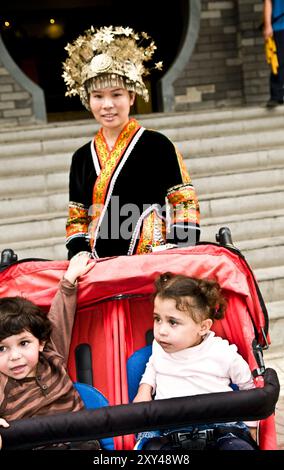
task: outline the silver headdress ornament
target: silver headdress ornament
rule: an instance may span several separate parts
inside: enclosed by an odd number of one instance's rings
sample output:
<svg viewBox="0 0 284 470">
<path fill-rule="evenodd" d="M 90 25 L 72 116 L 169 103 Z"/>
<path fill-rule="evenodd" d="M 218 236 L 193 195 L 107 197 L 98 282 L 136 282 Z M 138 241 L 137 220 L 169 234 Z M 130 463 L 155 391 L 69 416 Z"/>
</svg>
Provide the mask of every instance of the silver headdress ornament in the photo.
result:
<svg viewBox="0 0 284 470">
<path fill-rule="evenodd" d="M 66 49 L 69 56 L 63 64 L 63 77 L 67 87 L 66 96 L 73 96 L 78 95 L 86 108 L 89 109 L 89 104 L 88 95 L 92 89 L 117 86 L 121 86 L 142 96 L 145 101 L 148 101 L 148 91 L 143 81 L 142 77 L 148 75 L 151 69 L 144 66 L 144 62 L 150 61 L 156 49 L 155 43 L 147 33 L 143 32 L 138 34 L 132 28 L 126 27 L 103 27 L 96 29 L 92 26 L 90 29 L 85 31 L 84 35 L 80 35 L 72 44 L 67 44 Z M 162 70 L 162 61 L 154 64 L 154 69 Z M 147 45 L 143 45 L 146 41 Z"/>
</svg>

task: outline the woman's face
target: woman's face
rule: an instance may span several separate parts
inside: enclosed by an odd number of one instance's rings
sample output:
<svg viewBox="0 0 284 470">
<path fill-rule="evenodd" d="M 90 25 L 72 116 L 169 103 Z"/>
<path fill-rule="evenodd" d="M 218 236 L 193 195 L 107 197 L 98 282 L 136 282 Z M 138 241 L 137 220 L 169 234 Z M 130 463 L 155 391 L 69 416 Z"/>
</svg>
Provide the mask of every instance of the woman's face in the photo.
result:
<svg viewBox="0 0 284 470">
<path fill-rule="evenodd" d="M 135 94 L 126 90 L 127 89 L 116 87 L 108 87 L 110 88 L 98 89 L 93 90 L 90 94 L 90 108 L 94 117 L 104 128 L 113 129 L 117 128 L 121 129 L 125 126 L 129 119 L 130 106 L 133 105 L 135 98 Z"/>
</svg>

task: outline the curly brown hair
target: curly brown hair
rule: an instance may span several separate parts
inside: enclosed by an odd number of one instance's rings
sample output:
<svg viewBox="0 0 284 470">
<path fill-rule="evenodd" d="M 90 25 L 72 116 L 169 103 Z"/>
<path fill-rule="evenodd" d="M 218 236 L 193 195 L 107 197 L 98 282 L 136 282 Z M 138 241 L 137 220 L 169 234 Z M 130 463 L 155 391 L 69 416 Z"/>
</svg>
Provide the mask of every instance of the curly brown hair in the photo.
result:
<svg viewBox="0 0 284 470">
<path fill-rule="evenodd" d="M 51 331 L 51 324 L 45 313 L 37 306 L 32 302 L 22 297 L 10 297 L 0 298 L 0 341 L 10 336 L 18 334 L 25 330 L 28 331 L 41 341 L 45 341 L 49 339 Z"/>
<path fill-rule="evenodd" d="M 226 309 L 227 303 L 222 293 L 220 285 L 215 280 L 195 278 L 182 275 L 175 275 L 169 272 L 161 274 L 156 280 L 155 283 L 156 290 L 155 297 L 158 296 L 163 299 L 171 299 L 175 300 L 177 309 L 181 311 L 185 311 L 189 313 L 194 321 L 197 323 L 208 318 L 214 321 L 215 320 L 223 318 Z"/>
</svg>

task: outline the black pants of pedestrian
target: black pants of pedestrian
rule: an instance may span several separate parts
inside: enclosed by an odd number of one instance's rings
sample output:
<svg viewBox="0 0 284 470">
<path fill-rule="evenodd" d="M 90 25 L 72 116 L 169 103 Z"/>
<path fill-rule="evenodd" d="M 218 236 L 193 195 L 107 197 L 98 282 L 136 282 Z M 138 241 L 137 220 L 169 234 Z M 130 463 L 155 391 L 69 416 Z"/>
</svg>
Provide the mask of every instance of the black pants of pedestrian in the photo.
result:
<svg viewBox="0 0 284 470">
<path fill-rule="evenodd" d="M 279 31 L 274 31 L 274 38 L 276 45 L 278 61 L 279 65 L 278 72 L 276 75 L 271 72 L 270 81 L 270 96 L 272 100 L 279 101 L 283 101 L 284 91 L 284 30 Z"/>
</svg>

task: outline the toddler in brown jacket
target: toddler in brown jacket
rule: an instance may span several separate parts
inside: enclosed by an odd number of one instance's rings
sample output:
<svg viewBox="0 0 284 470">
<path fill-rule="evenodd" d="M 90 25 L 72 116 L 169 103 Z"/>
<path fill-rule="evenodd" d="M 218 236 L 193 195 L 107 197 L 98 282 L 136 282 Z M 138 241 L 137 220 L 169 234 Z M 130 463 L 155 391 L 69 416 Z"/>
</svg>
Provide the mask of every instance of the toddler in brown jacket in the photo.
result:
<svg viewBox="0 0 284 470">
<path fill-rule="evenodd" d="M 35 416 L 77 411 L 81 410 L 84 405 L 67 372 L 67 363 L 72 330 L 76 310 L 77 288 L 77 278 L 86 273 L 94 266 L 95 261 L 90 261 L 89 254 L 82 252 L 71 260 L 54 298 L 48 316 L 33 303 L 22 297 L 7 297 L 0 299 L 0 426 L 8 427 L 11 420 L 22 418 L 27 418 Z M 0 449 L 2 446 L 2 441 L 0 436 Z"/>
</svg>

